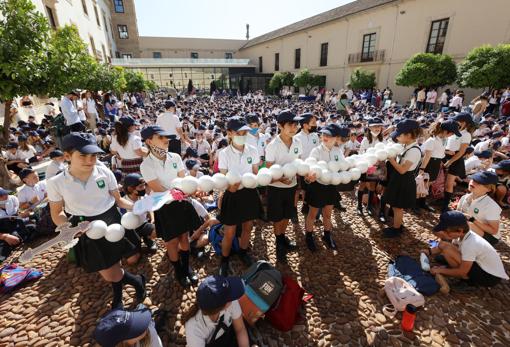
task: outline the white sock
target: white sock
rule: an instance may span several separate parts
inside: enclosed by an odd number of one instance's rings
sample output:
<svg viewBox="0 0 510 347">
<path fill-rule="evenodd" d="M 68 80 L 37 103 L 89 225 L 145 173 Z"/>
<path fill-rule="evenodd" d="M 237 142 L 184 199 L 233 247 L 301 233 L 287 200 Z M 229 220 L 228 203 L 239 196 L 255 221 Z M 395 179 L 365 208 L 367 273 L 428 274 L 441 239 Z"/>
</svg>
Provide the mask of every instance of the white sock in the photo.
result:
<svg viewBox="0 0 510 347">
<path fill-rule="evenodd" d="M 420 252 L 420 259 L 421 267 L 423 271 L 430 271 L 430 262 L 426 254 L 422 252 L 421 254 Z"/>
</svg>

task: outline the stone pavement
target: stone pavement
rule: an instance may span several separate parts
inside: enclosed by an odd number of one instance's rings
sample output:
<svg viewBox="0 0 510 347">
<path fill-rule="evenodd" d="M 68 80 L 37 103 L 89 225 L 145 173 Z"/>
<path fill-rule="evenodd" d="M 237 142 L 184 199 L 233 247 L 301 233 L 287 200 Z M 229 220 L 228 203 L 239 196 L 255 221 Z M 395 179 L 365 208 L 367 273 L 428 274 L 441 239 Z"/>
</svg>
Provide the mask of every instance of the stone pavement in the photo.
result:
<svg viewBox="0 0 510 347">
<path fill-rule="evenodd" d="M 263 321 L 258 324 L 266 346 L 411 346 L 510 346 L 510 287 L 508 283 L 466 294 L 435 295 L 426 299 L 425 307 L 418 312 L 414 333 L 401 334 L 399 315 L 391 320 L 382 315 L 382 306 L 388 302 L 382 289 L 389 259 L 405 252 L 418 259 L 420 249 L 427 246 L 426 241 L 432 238 L 431 229 L 437 219 L 437 215 L 425 213 L 419 216 L 406 214 L 405 221 L 408 231 L 398 240 L 385 240 L 380 237 L 380 225 L 369 217 L 361 218 L 356 215 L 353 201 L 348 197 L 342 202 L 349 210 L 340 214 L 335 212 L 336 228 L 334 234 L 340 249 L 335 254 L 325 248 L 317 236 L 321 251 L 313 255 L 305 249 L 302 226 L 289 226 L 288 235 L 296 240 L 302 251 L 289 255 L 288 265 L 277 265 L 280 270 L 295 277 L 314 298 L 305 305 L 303 318 L 289 333 L 279 333 Z M 95 274 L 87 274 L 67 262 L 64 251 L 56 250 L 44 254 L 28 265 L 44 270 L 44 276 L 39 280 L 16 291 L 10 296 L 0 296 L 0 346 L 94 346 L 91 336 L 98 318 L 107 312 L 112 290 Z M 129 267 L 133 273 L 145 272 L 151 299 L 145 302 L 152 308 L 168 310 L 170 314 L 165 333 L 161 336 L 165 346 L 185 346 L 184 326 L 180 319 L 183 310 L 189 308 L 195 296 L 193 290 L 183 291 L 174 280 L 161 243 L 158 253 L 149 257 L 145 256 L 137 267 Z M 254 230 L 252 239 L 253 253 L 260 258 L 275 262 L 274 237 L 268 224 Z M 508 215 L 504 219 L 504 242 L 497 246 L 508 272 L 510 272 L 509 224 Z M 217 270 L 218 259 L 211 255 L 211 260 L 203 263 L 193 263 L 202 278 Z M 233 268 L 238 273 L 244 271 L 241 263 L 235 258 Z M 132 298 L 125 293 L 124 302 L 129 306 Z M 16 251 L 10 260 L 15 261 L 22 251 Z M 127 287 L 130 294 L 134 296 L 131 288 Z"/>
</svg>

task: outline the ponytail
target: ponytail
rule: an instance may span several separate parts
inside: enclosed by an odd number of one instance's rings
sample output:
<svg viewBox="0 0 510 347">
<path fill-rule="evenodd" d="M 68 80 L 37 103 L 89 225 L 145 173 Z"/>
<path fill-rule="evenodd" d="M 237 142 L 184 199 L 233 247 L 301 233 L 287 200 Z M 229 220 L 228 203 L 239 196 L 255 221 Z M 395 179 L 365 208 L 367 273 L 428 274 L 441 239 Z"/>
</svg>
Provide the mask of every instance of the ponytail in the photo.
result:
<svg viewBox="0 0 510 347">
<path fill-rule="evenodd" d="M 440 134 L 443 130 L 441 127 L 441 123 L 439 121 L 435 121 L 437 122 L 432 123 L 428 130 L 429 135 L 432 136 L 436 136 Z"/>
<path fill-rule="evenodd" d="M 121 122 L 120 121 L 116 121 L 114 125 L 114 126 L 116 137 L 117 142 L 123 147 L 127 144 L 129 137 L 129 128 Z"/>
</svg>

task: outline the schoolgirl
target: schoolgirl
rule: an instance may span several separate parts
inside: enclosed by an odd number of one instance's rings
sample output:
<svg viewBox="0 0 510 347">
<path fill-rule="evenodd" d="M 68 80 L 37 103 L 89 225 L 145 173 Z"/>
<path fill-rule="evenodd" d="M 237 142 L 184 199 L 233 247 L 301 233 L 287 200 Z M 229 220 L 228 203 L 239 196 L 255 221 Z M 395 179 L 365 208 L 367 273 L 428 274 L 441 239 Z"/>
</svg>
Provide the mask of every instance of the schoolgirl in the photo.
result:
<svg viewBox="0 0 510 347">
<path fill-rule="evenodd" d="M 331 249 L 337 249 L 336 244 L 331 235 L 332 229 L 331 217 L 333 206 L 338 199 L 338 194 L 335 186 L 323 182 L 320 178 L 316 181 L 313 176 L 305 179 L 309 185 L 307 192 L 306 199 L 309 209 L 305 222 L 306 240 L 306 245 L 310 251 L 315 252 L 316 248 L 315 242 L 313 236 L 314 222 L 319 209 L 322 209 L 323 222 L 324 228 L 324 234 L 322 238 L 327 247 Z M 321 144 L 311 150 L 310 156 L 320 161 L 340 161 L 344 157 L 339 147 L 336 146 L 336 129 L 332 124 L 321 130 Z"/>
<path fill-rule="evenodd" d="M 97 165 L 97 154 L 104 152 L 97 146 L 96 138 L 91 134 L 73 132 L 65 136 L 61 142 L 66 160 L 71 163 L 67 169 L 47 181 L 47 192 L 52 220 L 58 227 L 68 222 L 75 225 L 82 221 L 102 220 L 108 225 L 120 223 L 121 217 L 117 207 L 128 209 L 132 209 L 132 204 L 120 196 L 114 175 L 109 169 L 102 165 Z M 92 239 L 83 233 L 74 249 L 78 265 L 88 272 L 99 272 L 104 280 L 111 283 L 113 291 L 113 308 L 122 308 L 122 290 L 124 283 L 134 286 L 136 290 L 136 298 L 139 303 L 145 298 L 145 279 L 144 275 L 136 276 L 123 269 L 120 262 L 121 258 L 136 247 L 125 237 L 117 242 L 110 242 L 104 238 Z"/>
<path fill-rule="evenodd" d="M 29 163 L 35 163 L 39 161 L 40 161 L 40 157 L 37 156 L 37 152 L 33 146 L 29 144 L 28 145 L 28 140 L 26 136 L 21 134 L 18 138 L 18 145 L 17 154 L 21 160 L 25 160 Z"/>
<path fill-rule="evenodd" d="M 442 161 L 445 156 L 445 146 L 447 138 L 453 135 L 460 137 L 461 135 L 457 121 L 448 120 L 450 121 L 436 122 L 430 126 L 429 131 L 430 137 L 422 144 L 421 149 L 424 154 L 419 173 L 429 173 L 429 179 L 427 185 L 427 189 L 437 178 L 441 167 Z M 434 210 L 426 204 L 426 198 L 418 198 L 418 207 L 431 211 Z"/>
<path fill-rule="evenodd" d="M 495 199 L 498 204 L 502 207 L 506 209 L 508 208 L 509 198 L 508 194 L 510 187 L 510 159 L 506 159 L 508 160 L 503 160 L 493 166 L 498 177 L 498 183 L 496 188 Z"/>
<path fill-rule="evenodd" d="M 28 167 L 28 162 L 23 158 L 18 150 L 18 144 L 14 142 L 9 142 L 6 147 L 7 151 L 5 152 L 6 160 L 7 158 L 6 166 L 8 170 L 12 170 L 15 174 L 19 174 L 22 169 Z"/>
<path fill-rule="evenodd" d="M 452 196 L 455 183 L 457 177 L 462 178 L 466 177 L 465 164 L 463 158 L 465 152 L 471 141 L 471 134 L 474 129 L 473 122 L 470 113 L 459 113 L 452 119 L 459 124 L 459 128 L 461 135 L 460 137 L 453 135 L 448 138 L 446 146 L 446 155 L 444 159 L 445 161 L 444 165 L 447 171 L 445 186 L 444 197 L 442 205 L 442 211 L 448 210 L 448 206 Z"/>
<path fill-rule="evenodd" d="M 383 122 L 380 118 L 376 117 L 368 119 L 368 128 L 362 141 L 361 142 L 359 150 L 359 154 L 365 153 L 368 148 L 372 148 L 378 143 L 383 142 Z M 357 199 L 357 211 L 359 215 L 363 215 L 363 199 L 364 195 L 368 194 L 367 209 L 367 213 L 372 216 L 374 212 L 374 206 L 372 206 L 372 202 L 376 187 L 378 181 L 368 178 L 366 174 L 363 174 L 360 179 L 360 184 L 358 188 Z"/>
<path fill-rule="evenodd" d="M 392 207 L 394 216 L 392 226 L 384 229 L 383 232 L 385 237 L 397 237 L 402 233 L 403 208 L 413 208 L 416 203 L 416 185 L 415 178 L 417 169 L 421 159 L 421 151 L 416 142 L 422 131 L 418 122 L 411 119 L 406 119 L 401 121 L 397 124 L 396 129 L 390 136 L 396 139 L 400 144 L 404 145 L 404 152 L 396 158 L 392 158 L 388 159 L 389 164 L 388 177 L 388 182 L 385 190 L 383 194 L 383 200 Z"/>
<path fill-rule="evenodd" d="M 236 235 L 236 226 L 242 224 L 242 230 L 239 255 L 242 261 L 245 265 L 249 266 L 253 261 L 247 253 L 254 220 L 259 218 L 262 212 L 262 207 L 259 195 L 257 189 L 253 188 L 245 188 L 239 189 L 240 184 L 235 184 L 229 186 L 223 195 L 221 201 L 221 208 L 218 219 L 224 226 L 224 238 L 222 244 L 222 258 L 219 272 L 220 276 L 228 276 L 229 266 L 229 259 L 233 240 Z M 227 134 L 230 144 L 224 149 L 219 152 L 219 168 L 221 173 L 226 174 L 230 172 L 237 174 L 241 176 L 246 173 L 250 173 L 257 174 L 260 160 L 258 150 L 253 146 L 246 144 L 246 135 L 249 128 L 243 118 L 238 117 L 234 117 L 227 122 Z"/>
<path fill-rule="evenodd" d="M 120 118 L 115 124 L 115 134 L 112 138 L 112 142 L 110 146 L 110 151 L 117 157 L 121 159 L 120 168 L 124 174 L 135 173 L 140 173 L 140 164 L 141 164 L 145 155 L 147 155 L 147 150 L 143 148 L 141 138 L 134 134 L 136 127 L 139 123 L 134 120 L 131 116 L 125 116 Z"/>
<path fill-rule="evenodd" d="M 200 226 L 200 220 L 189 199 L 185 198 L 164 205 L 160 210 L 154 211 L 156 231 L 157 236 L 164 240 L 169 258 L 174 268 L 176 278 L 181 286 L 185 287 L 198 283 L 198 278 L 195 272 L 189 267 L 189 244 L 188 233 L 194 230 Z M 163 192 L 171 189 L 172 182 L 176 177 L 185 177 L 185 169 L 180 155 L 172 152 L 168 153 L 169 138 L 170 134 L 157 125 L 151 125 L 141 131 L 142 138 L 149 148 L 149 155 L 145 157 L 140 167 L 142 176 L 150 190 L 154 192 Z"/>
<path fill-rule="evenodd" d="M 268 136 L 260 131 L 260 120 L 257 114 L 250 114 L 246 116 L 246 123 L 250 129 L 247 134 L 246 140 L 247 144 L 248 144 L 256 148 L 258 152 L 261 161 L 264 161 L 265 155 L 265 150 L 267 143 Z"/>
</svg>

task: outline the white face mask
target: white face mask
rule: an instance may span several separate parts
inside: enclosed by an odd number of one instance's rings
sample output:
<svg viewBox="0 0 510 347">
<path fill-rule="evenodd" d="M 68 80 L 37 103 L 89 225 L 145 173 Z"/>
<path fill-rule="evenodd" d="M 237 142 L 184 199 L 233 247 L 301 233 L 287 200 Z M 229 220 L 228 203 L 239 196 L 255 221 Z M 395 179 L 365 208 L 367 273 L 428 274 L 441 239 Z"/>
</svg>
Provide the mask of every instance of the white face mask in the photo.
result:
<svg viewBox="0 0 510 347">
<path fill-rule="evenodd" d="M 234 136 L 233 138 L 233 142 L 235 145 L 242 146 L 245 144 L 246 140 L 246 136 Z"/>
<path fill-rule="evenodd" d="M 377 132 L 371 131 L 371 133 L 373 137 L 377 137 L 380 133 L 381 132 Z"/>
</svg>

